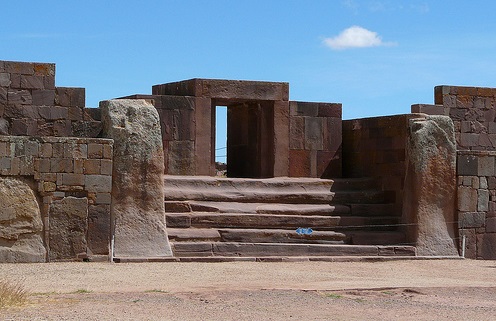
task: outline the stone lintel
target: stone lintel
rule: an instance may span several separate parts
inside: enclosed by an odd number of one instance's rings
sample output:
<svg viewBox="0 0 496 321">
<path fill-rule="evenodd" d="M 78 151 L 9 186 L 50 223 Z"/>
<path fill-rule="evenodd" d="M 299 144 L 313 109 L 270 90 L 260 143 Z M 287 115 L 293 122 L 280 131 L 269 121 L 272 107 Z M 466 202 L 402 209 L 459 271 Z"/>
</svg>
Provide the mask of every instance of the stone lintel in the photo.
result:
<svg viewBox="0 0 496 321">
<path fill-rule="evenodd" d="M 219 100 L 219 104 L 232 100 L 236 101 L 243 100 L 288 101 L 289 97 L 289 84 L 286 82 L 272 82 L 256 81 L 234 80 L 206 79 L 200 79 L 197 78 L 188 80 L 158 85 L 152 86 L 152 93 L 155 95 L 168 95 L 191 96 L 210 98 Z"/>
</svg>

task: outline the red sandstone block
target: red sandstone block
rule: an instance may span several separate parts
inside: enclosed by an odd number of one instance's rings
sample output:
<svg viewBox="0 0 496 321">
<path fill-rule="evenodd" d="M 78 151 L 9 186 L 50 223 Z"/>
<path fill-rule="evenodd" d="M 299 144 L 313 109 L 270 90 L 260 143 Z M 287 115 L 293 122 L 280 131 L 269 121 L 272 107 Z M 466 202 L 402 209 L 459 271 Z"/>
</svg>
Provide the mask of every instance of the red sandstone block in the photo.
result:
<svg viewBox="0 0 496 321">
<path fill-rule="evenodd" d="M 196 125 L 195 130 L 195 141 L 190 143 L 188 142 L 180 143 L 175 146 L 186 146 L 185 154 L 189 156 L 181 162 L 178 158 L 179 154 L 176 152 L 175 157 L 169 157 L 168 162 L 168 167 L 175 167 L 176 173 L 182 173 L 186 174 L 193 169 L 193 174 L 188 175 L 213 175 L 215 171 L 214 163 L 211 156 L 215 147 L 214 137 L 212 137 L 212 120 L 215 114 L 215 109 L 211 109 L 211 100 L 204 98 L 195 98 L 195 109 L 194 120 Z M 191 152 L 193 153 L 193 158 L 188 160 Z"/>
<path fill-rule="evenodd" d="M 310 150 L 323 150 L 323 119 L 318 117 L 305 117 L 305 149 Z"/>
<path fill-rule="evenodd" d="M 16 136 L 35 136 L 37 133 L 37 124 L 36 120 L 32 119 L 28 119 L 22 118 L 24 119 L 13 119 L 11 123 L 11 135 Z"/>
<path fill-rule="evenodd" d="M 107 159 L 102 159 L 100 165 L 100 173 L 98 174 L 107 175 L 112 175 L 112 161 Z"/>
<path fill-rule="evenodd" d="M 98 159 L 85 159 L 84 162 L 84 174 L 100 174 L 100 160 Z"/>
<path fill-rule="evenodd" d="M 94 255 L 108 255 L 109 251 L 110 237 L 111 233 L 110 228 L 111 227 L 110 220 L 110 204 L 99 204 L 97 205 L 92 205 L 88 206 L 88 229 L 87 234 L 88 250 Z M 98 194 L 97 195 L 97 201 L 98 199 Z"/>
<path fill-rule="evenodd" d="M 465 95 L 457 95 L 456 98 L 456 107 L 459 108 L 470 108 L 474 107 L 474 98 L 473 96 Z"/>
<path fill-rule="evenodd" d="M 72 121 L 79 121 L 83 120 L 83 110 L 79 107 L 68 107 L 67 110 L 67 119 L 71 120 Z"/>
<path fill-rule="evenodd" d="M 304 117 L 296 116 L 291 116 L 290 121 L 290 140 L 289 138 L 290 145 L 290 149 L 304 149 L 304 144 L 305 126 Z"/>
<path fill-rule="evenodd" d="M 84 172 L 84 159 L 73 159 L 73 165 L 74 167 L 73 172 L 76 174 L 83 174 Z"/>
<path fill-rule="evenodd" d="M 34 75 L 43 76 L 55 76 L 55 64 L 53 63 L 33 63 L 33 65 Z"/>
<path fill-rule="evenodd" d="M 336 151 L 341 148 L 342 142 L 342 123 L 341 119 L 337 118 L 328 118 L 324 120 L 323 135 L 323 150 Z"/>
<path fill-rule="evenodd" d="M 56 173 L 69 173 L 73 172 L 73 160 L 71 159 L 57 158 L 54 158 L 50 159 L 50 168 L 51 172 Z"/>
<path fill-rule="evenodd" d="M 52 172 L 50 173 L 45 173 L 41 174 L 40 179 L 44 181 L 52 182 L 56 182 L 57 178 L 57 174 Z"/>
<path fill-rule="evenodd" d="M 464 87 L 458 86 L 460 87 L 456 87 L 456 91 L 457 95 L 472 96 L 476 96 L 478 92 L 478 88 L 476 87 Z"/>
<path fill-rule="evenodd" d="M 55 104 L 59 106 L 68 107 L 84 107 L 85 103 L 85 89 L 83 88 L 59 87 L 55 87 Z"/>
<path fill-rule="evenodd" d="M 54 90 L 33 90 L 32 93 L 32 101 L 33 105 L 40 106 L 53 106 L 54 104 L 55 98 L 55 94 Z"/>
<path fill-rule="evenodd" d="M 318 115 L 316 116 L 323 117 L 329 117 L 342 119 L 342 104 L 334 103 L 321 103 L 319 104 L 318 105 Z"/>
<path fill-rule="evenodd" d="M 319 112 L 319 103 L 305 102 L 294 101 L 290 101 L 289 103 L 290 113 L 291 116 L 300 116 L 317 117 Z"/>
<path fill-rule="evenodd" d="M 317 151 L 317 177 L 324 178 L 336 178 L 342 176 L 342 167 L 341 150 L 336 151 Z"/>
<path fill-rule="evenodd" d="M 49 173 L 51 170 L 51 164 L 50 159 L 46 158 L 39 158 L 35 160 L 35 171 L 37 171 L 40 173 Z"/>
<path fill-rule="evenodd" d="M 61 137 L 68 137 L 72 136 L 72 130 L 71 121 L 69 120 L 56 120 L 53 125 L 54 136 Z"/>
<path fill-rule="evenodd" d="M 43 79 L 44 88 L 48 90 L 55 90 L 55 77 L 53 76 L 44 76 Z"/>
<path fill-rule="evenodd" d="M 21 75 L 21 88 L 24 89 L 44 89 L 44 81 L 43 76 L 41 76 Z"/>
<path fill-rule="evenodd" d="M 20 78 L 21 80 L 21 75 L 19 74 L 10 74 L 10 82 L 11 80 L 10 88 L 13 89 L 21 89 Z"/>
<path fill-rule="evenodd" d="M 52 144 L 50 143 L 44 143 L 40 145 L 40 147 L 39 156 L 44 158 L 48 158 L 52 157 Z"/>
<path fill-rule="evenodd" d="M 101 159 L 103 156 L 103 145 L 101 144 L 92 143 L 88 143 L 88 158 L 93 159 Z"/>
<path fill-rule="evenodd" d="M 53 136 L 53 122 L 46 122 L 46 121 L 42 119 L 38 119 L 40 120 L 37 120 L 37 135 L 40 136 Z"/>
<path fill-rule="evenodd" d="M 83 186 L 85 182 L 85 175 L 81 174 L 67 173 L 63 173 L 62 176 L 62 185 L 71 186 Z"/>
<path fill-rule="evenodd" d="M 68 108 L 64 107 L 54 106 L 50 108 L 50 119 L 55 120 L 68 120 Z"/>
<path fill-rule="evenodd" d="M 18 62 L 6 61 L 5 60 L 4 65 L 5 72 L 12 73 L 14 73 L 26 75 L 33 75 L 34 73 L 34 67 L 33 63 L 25 62 Z"/>
<path fill-rule="evenodd" d="M 418 104 L 414 104 L 416 105 L 411 105 L 411 112 L 414 113 L 424 113 L 430 115 L 444 115 L 445 110 L 443 105 L 436 105 Z"/>
<path fill-rule="evenodd" d="M 273 104 L 274 112 L 273 116 L 274 122 L 274 137 L 268 139 L 273 139 L 274 143 L 274 163 L 272 172 L 274 176 L 288 176 L 289 166 L 289 153 L 290 139 L 289 135 L 290 123 L 289 101 L 275 101 Z M 265 166 L 272 167 L 270 163 Z M 271 172 L 270 168 L 267 172 Z"/>
<path fill-rule="evenodd" d="M 478 146 L 479 144 L 479 140 L 480 134 L 470 133 L 462 133 L 460 136 L 460 147 L 471 147 Z"/>
<path fill-rule="evenodd" d="M 103 146 L 103 158 L 108 159 L 112 159 L 113 157 L 113 146 L 109 144 L 102 144 Z"/>
<path fill-rule="evenodd" d="M 289 177 L 311 177 L 311 159 L 309 150 L 289 150 Z"/>
<path fill-rule="evenodd" d="M 17 90 L 9 89 L 7 95 L 9 104 L 10 103 L 16 104 L 31 105 L 32 103 L 32 98 L 31 93 L 27 90 Z"/>
</svg>

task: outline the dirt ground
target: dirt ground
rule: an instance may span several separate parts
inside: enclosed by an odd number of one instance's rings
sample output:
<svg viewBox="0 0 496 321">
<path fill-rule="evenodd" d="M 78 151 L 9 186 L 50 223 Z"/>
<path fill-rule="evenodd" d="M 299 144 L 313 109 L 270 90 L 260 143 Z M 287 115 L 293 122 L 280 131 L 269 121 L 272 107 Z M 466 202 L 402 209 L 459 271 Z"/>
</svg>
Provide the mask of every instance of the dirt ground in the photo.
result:
<svg viewBox="0 0 496 321">
<path fill-rule="evenodd" d="M 493 320 L 496 314 L 496 261 L 450 260 L 411 260 L 367 263 L 363 262 L 319 262 L 273 263 L 240 262 L 230 263 L 139 263 L 121 264 L 97 263 L 4 264 L 0 264 L 0 278 L 21 280 L 30 292 L 29 301 L 26 305 L 0 310 L 0 320 Z"/>
</svg>

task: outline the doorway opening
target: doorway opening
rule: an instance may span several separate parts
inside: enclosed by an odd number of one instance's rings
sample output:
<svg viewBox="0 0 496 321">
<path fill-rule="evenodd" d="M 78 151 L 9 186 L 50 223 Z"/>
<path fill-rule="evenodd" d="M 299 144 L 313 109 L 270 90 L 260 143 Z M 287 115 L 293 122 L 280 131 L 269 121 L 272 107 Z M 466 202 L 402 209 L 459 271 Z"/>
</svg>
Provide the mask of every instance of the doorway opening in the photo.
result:
<svg viewBox="0 0 496 321">
<path fill-rule="evenodd" d="M 227 177 L 227 160 L 228 162 L 227 153 L 227 110 L 228 110 L 227 106 L 215 106 L 215 162 L 216 176 Z"/>
<path fill-rule="evenodd" d="M 273 102 L 263 101 L 230 100 L 220 107 L 216 105 L 216 114 L 220 111 L 220 115 L 216 116 L 216 162 L 223 159 L 221 156 L 226 156 L 225 162 L 227 166 L 226 177 L 249 178 L 266 178 L 273 177 L 274 158 L 273 149 L 274 151 L 273 114 Z M 225 142 L 224 146 L 219 145 Z M 225 145 L 226 149 L 222 149 Z"/>
</svg>

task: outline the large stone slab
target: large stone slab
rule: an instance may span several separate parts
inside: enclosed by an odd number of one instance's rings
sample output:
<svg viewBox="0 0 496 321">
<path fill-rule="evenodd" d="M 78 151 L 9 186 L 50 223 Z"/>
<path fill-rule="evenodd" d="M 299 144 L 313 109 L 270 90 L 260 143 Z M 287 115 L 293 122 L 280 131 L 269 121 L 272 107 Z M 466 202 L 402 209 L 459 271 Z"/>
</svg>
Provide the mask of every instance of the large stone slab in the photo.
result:
<svg viewBox="0 0 496 321">
<path fill-rule="evenodd" d="M 455 211 L 456 203 L 456 145 L 453 122 L 446 116 L 427 116 L 423 118 L 413 119 L 409 121 L 409 127 L 407 151 L 407 173 L 405 182 L 403 210 L 404 216 L 408 222 L 415 223 L 408 231 L 410 241 L 415 242 L 419 255 L 440 255 L 445 256 L 458 255 L 455 239 L 456 235 Z"/>
<path fill-rule="evenodd" d="M 0 262 L 5 263 L 34 262 L 46 262 L 46 250 L 44 246 L 42 237 L 43 225 L 39 207 L 32 189 L 25 183 L 20 180 L 9 178 L 0 178 Z"/>
<path fill-rule="evenodd" d="M 61 200 L 55 201 L 50 205 L 49 213 L 50 237 L 50 251 L 49 256 L 51 261 L 56 260 L 73 260 L 79 257 L 87 255 L 87 242 L 88 220 L 88 198 L 65 197 Z"/>
<path fill-rule="evenodd" d="M 144 100 L 134 100 L 120 99 L 101 102 L 103 129 L 104 136 L 114 139 L 112 198 L 111 218 L 114 235 L 113 248 L 113 257 L 151 257 L 172 256 L 165 225 L 164 190 L 163 174 L 164 170 L 164 157 L 159 119 L 159 115 L 152 104 Z"/>
</svg>

